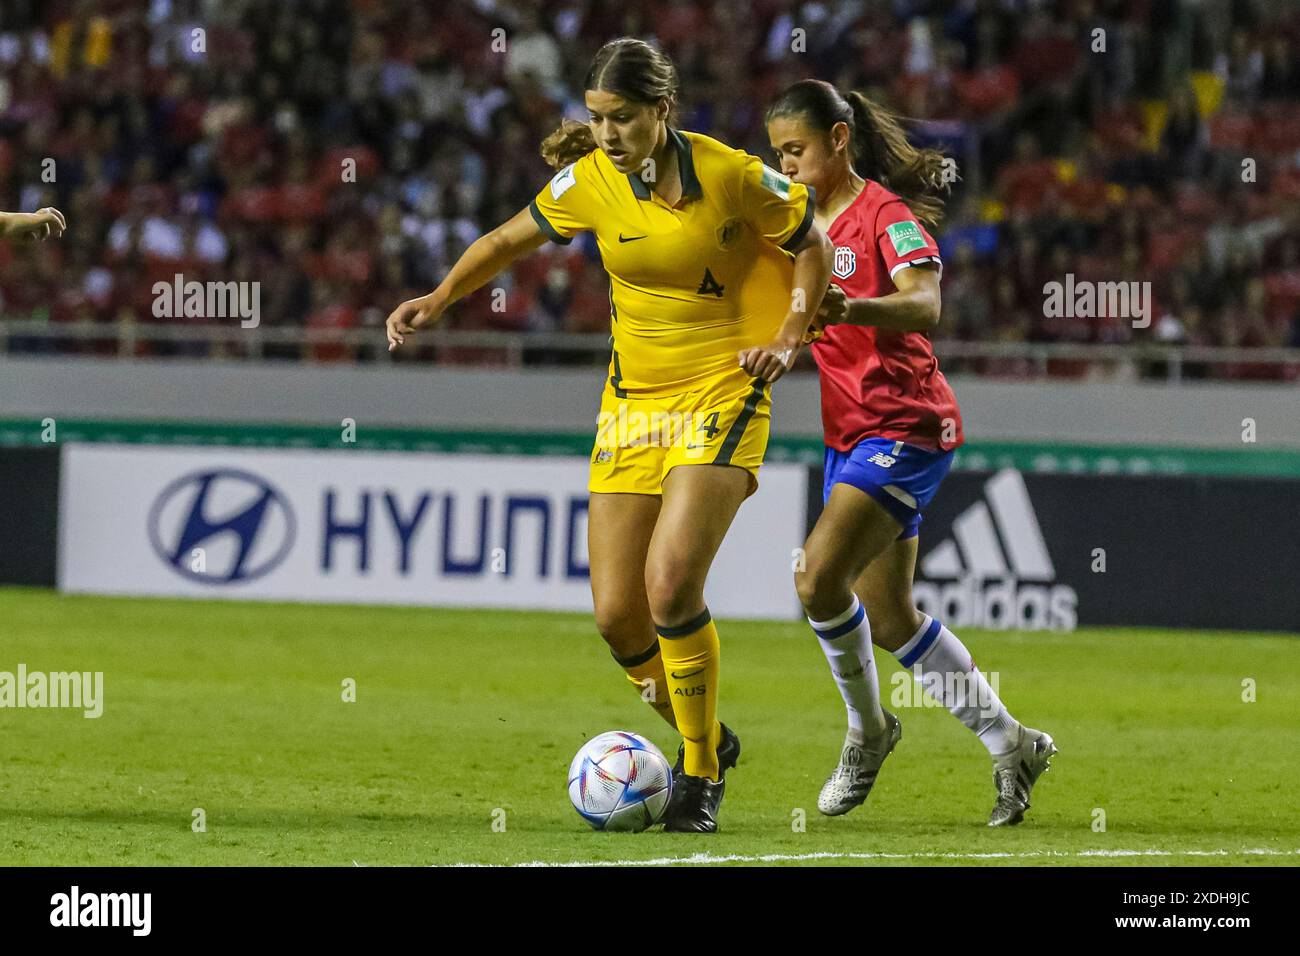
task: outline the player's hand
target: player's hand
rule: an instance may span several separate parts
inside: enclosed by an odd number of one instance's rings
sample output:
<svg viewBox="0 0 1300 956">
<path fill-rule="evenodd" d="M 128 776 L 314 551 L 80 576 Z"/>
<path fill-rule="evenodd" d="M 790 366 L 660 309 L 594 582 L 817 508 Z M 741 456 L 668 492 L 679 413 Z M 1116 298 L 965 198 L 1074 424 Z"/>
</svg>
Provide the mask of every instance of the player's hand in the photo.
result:
<svg viewBox="0 0 1300 956">
<path fill-rule="evenodd" d="M 828 287 L 813 321 L 811 328 L 819 333 L 826 326 L 845 322 L 848 318 L 848 298 L 840 287 L 832 283 Z"/>
<path fill-rule="evenodd" d="M 27 216 L 18 228 L 18 234 L 23 238 L 34 241 L 43 241 L 49 237 L 60 238 L 66 229 L 66 221 L 62 213 L 54 207 L 45 207 Z"/>
<path fill-rule="evenodd" d="M 386 319 L 386 332 L 389 351 L 404 343 L 406 335 L 413 333 L 422 327 L 436 323 L 439 319 L 443 310 L 441 305 L 436 302 L 431 294 L 402 302 Z"/>
<path fill-rule="evenodd" d="M 798 341 L 778 340 L 765 346 L 743 349 L 738 354 L 740 366 L 751 376 L 761 378 L 767 382 L 775 382 L 793 365 L 795 357 L 802 343 Z"/>
</svg>

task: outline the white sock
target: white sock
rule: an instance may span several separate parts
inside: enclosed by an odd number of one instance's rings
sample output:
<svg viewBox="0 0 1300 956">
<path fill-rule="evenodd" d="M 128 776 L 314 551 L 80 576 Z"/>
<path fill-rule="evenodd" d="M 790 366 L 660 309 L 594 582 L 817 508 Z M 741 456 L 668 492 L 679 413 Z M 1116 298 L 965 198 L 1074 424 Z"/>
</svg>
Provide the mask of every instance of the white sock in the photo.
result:
<svg viewBox="0 0 1300 956">
<path fill-rule="evenodd" d="M 833 677 L 847 708 L 849 735 L 854 742 L 861 744 L 869 738 L 877 738 L 884 733 L 886 726 L 880 703 L 880 694 L 872 647 L 869 622 L 864 609 L 855 594 L 851 606 L 844 612 L 827 621 L 821 622 L 808 619 L 818 637 L 818 641 L 828 661 Z"/>
<path fill-rule="evenodd" d="M 894 653 L 901 665 L 910 670 L 931 697 L 940 702 L 960 721 L 978 737 L 992 755 L 1004 754 L 1017 745 L 1019 725 L 1011 716 L 983 675 L 975 666 L 970 652 L 957 637 L 940 622 L 924 614 L 924 621 L 914 636 Z"/>
</svg>

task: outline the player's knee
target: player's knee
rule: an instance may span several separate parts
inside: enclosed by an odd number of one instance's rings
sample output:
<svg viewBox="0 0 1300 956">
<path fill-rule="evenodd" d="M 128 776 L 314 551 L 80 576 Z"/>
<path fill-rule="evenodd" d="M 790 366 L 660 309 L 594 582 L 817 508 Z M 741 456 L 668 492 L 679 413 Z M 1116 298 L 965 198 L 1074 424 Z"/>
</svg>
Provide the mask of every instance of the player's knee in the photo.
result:
<svg viewBox="0 0 1300 956">
<path fill-rule="evenodd" d="M 848 585 L 840 574 L 818 561 L 810 559 L 803 570 L 795 572 L 795 586 L 800 602 L 809 615 L 816 619 L 825 619 L 843 612 L 851 601 Z"/>
<path fill-rule="evenodd" d="M 817 589 L 817 578 L 812 568 L 806 568 L 801 571 L 796 571 L 794 576 L 796 592 L 801 603 L 806 609 L 815 598 Z"/>
<path fill-rule="evenodd" d="M 607 606 L 596 606 L 595 621 L 598 632 L 615 654 L 621 657 L 629 657 L 642 653 L 656 638 L 653 625 L 643 610 L 624 605 L 611 604 Z"/>
<path fill-rule="evenodd" d="M 648 565 L 646 572 L 646 589 L 652 616 L 656 622 L 671 627 L 698 613 L 703 602 L 702 583 L 697 581 L 687 565 L 681 562 L 664 561 Z"/>
</svg>

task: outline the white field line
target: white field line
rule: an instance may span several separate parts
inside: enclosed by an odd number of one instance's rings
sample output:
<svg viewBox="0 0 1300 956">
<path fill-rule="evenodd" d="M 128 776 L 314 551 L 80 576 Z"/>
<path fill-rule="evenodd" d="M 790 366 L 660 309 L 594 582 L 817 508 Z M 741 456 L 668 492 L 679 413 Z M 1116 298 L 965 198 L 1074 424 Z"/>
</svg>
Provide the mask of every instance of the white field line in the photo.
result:
<svg viewBox="0 0 1300 956">
<path fill-rule="evenodd" d="M 817 852 L 801 854 L 721 855 L 702 853 L 686 856 L 643 859 L 574 861 L 563 862 L 535 861 L 510 864 L 517 867 L 621 867 L 687 865 L 711 865 L 727 863 L 773 863 L 827 860 L 946 860 L 959 861 L 1035 859 L 1047 858 L 1060 860 L 1075 859 L 1150 857 L 1154 858 L 1258 856 L 1283 857 L 1300 856 L 1300 850 L 1280 850 L 1268 848 L 1244 848 L 1239 850 L 1224 849 L 1173 851 L 1155 849 L 1135 850 L 1105 850 L 962 853 L 948 852 L 899 853 L 881 852 Z M 457 863 L 456 867 L 473 867 L 493 864 Z"/>
</svg>

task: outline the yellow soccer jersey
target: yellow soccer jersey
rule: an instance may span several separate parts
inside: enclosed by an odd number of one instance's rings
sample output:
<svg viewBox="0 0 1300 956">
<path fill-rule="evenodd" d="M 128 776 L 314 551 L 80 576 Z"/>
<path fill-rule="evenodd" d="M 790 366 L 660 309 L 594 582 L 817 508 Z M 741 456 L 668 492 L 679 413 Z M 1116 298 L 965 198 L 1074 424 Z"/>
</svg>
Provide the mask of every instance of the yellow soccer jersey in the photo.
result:
<svg viewBox="0 0 1300 956">
<path fill-rule="evenodd" d="M 612 354 L 608 387 L 620 396 L 650 397 L 680 394 L 715 378 L 743 374 L 736 355 L 740 349 L 769 343 L 789 309 L 793 269 L 791 253 L 812 225 L 815 203 L 812 191 L 765 166 L 760 159 L 704 135 L 668 129 L 679 163 L 683 196 L 675 208 L 651 190 L 638 174 L 620 174 L 599 148 L 557 173 L 529 206 L 534 219 L 549 238 L 565 245 L 581 230 L 593 230 L 611 283 Z"/>
</svg>

